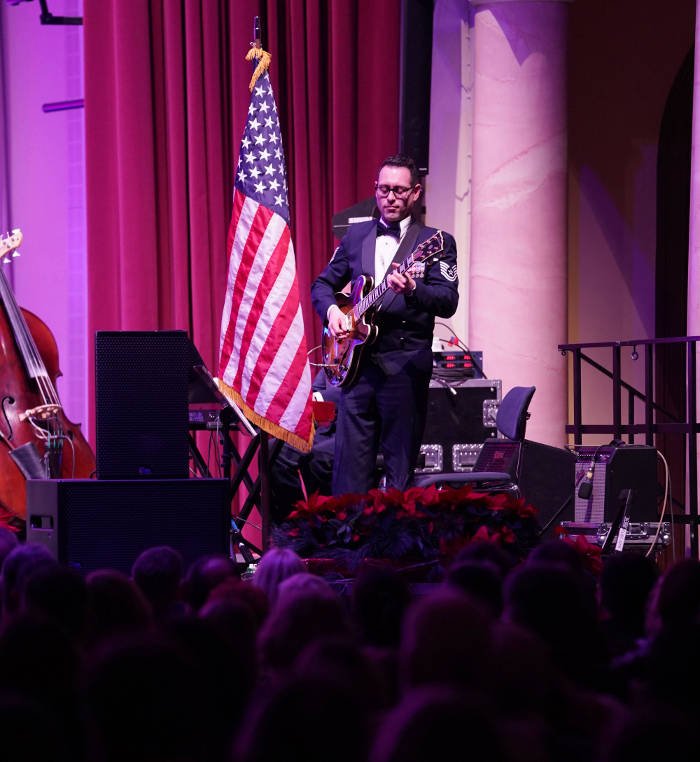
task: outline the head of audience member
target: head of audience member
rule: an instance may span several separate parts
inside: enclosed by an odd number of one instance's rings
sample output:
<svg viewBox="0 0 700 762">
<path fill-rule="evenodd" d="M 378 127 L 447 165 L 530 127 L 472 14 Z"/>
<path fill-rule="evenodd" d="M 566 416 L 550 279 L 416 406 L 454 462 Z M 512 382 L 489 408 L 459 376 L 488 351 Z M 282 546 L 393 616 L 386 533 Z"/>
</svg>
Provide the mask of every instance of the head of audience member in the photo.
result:
<svg viewBox="0 0 700 762">
<path fill-rule="evenodd" d="M 296 674 L 309 677 L 328 678 L 337 684 L 344 685 L 354 693 L 357 701 L 364 704 L 372 718 L 376 718 L 379 713 L 387 709 L 390 703 L 390 691 L 380 666 L 353 640 L 347 637 L 329 637 L 313 641 L 304 647 L 294 662 L 294 670 Z"/>
<path fill-rule="evenodd" d="M 116 570 L 106 569 L 91 572 L 86 576 L 87 598 L 86 625 L 85 636 L 88 647 L 95 647 L 103 641 L 126 634 L 144 632 L 152 628 L 153 616 L 150 605 L 144 595 L 129 576 Z"/>
<path fill-rule="evenodd" d="M 19 540 L 17 534 L 8 528 L 6 527 L 0 527 L 0 569 L 5 559 L 10 552 L 12 550 L 19 545 Z"/>
<path fill-rule="evenodd" d="M 360 567 L 352 588 L 351 597 L 352 614 L 359 629 L 360 637 L 364 643 L 374 646 L 395 648 L 399 645 L 403 617 L 411 599 L 410 589 L 404 577 L 389 566 L 366 563 Z"/>
<path fill-rule="evenodd" d="M 608 635 L 612 654 L 623 653 L 633 647 L 636 640 L 642 637 L 645 631 L 645 618 L 650 594 L 658 577 L 658 568 L 652 559 L 638 553 L 619 553 L 605 558 L 600 579 L 599 592 L 602 613 L 608 624 Z"/>
<path fill-rule="evenodd" d="M 306 571 L 302 571 L 288 577 L 281 582 L 278 587 L 277 598 L 277 602 L 292 597 L 302 595 L 309 595 L 336 599 L 337 595 L 330 583 L 324 578 Z"/>
<path fill-rule="evenodd" d="M 252 702 L 242 724 L 242 729 L 235 743 L 235 758 L 237 762 L 275 762 L 291 758 L 308 762 L 359 762 L 366 759 L 369 743 L 369 730 L 368 711 L 364 702 L 358 701 L 352 687 L 327 677 L 290 674 L 271 685 Z"/>
<path fill-rule="evenodd" d="M 650 696 L 661 706 L 673 707 L 678 714 L 696 722 L 700 714 L 700 694 L 696 688 L 700 677 L 700 650 L 698 646 L 700 639 L 700 623 L 697 619 L 680 625 L 676 624 L 661 628 L 649 644 L 646 678 L 646 683 Z"/>
<path fill-rule="evenodd" d="M 460 549 L 454 558 L 453 563 L 459 563 L 463 561 L 486 562 L 494 564 L 498 569 L 504 579 L 515 563 L 513 556 L 506 551 L 500 546 L 492 542 L 482 541 L 472 541 Z"/>
<path fill-rule="evenodd" d="M 235 578 L 228 578 L 217 585 L 210 593 L 205 604 L 200 609 L 200 615 L 209 616 L 210 612 L 219 610 L 219 604 L 232 603 L 245 606 L 249 610 L 256 634 L 269 612 L 269 601 L 263 590 L 245 581 Z"/>
<path fill-rule="evenodd" d="M 413 687 L 434 683 L 456 686 L 463 689 L 482 689 L 486 684 L 491 662 L 490 637 L 490 622 L 480 605 L 461 592 L 442 587 L 424 596 L 416 599 L 409 608 L 404 619 L 399 650 L 400 683 L 405 691 Z"/>
<path fill-rule="evenodd" d="M 564 685 L 561 674 L 554 664 L 550 650 L 543 640 L 533 632 L 518 625 L 501 621 L 494 624 L 492 631 L 492 647 L 495 661 L 499 668 L 492 673 L 492 688 L 500 713 L 504 717 L 523 718 L 527 724 L 536 724 L 536 718 L 549 716 L 558 703 L 560 694 Z"/>
<path fill-rule="evenodd" d="M 88 745 L 86 758 L 111 761 L 150 762 L 157 760 L 175 760 L 187 762 L 218 758 L 218 750 L 209 734 L 211 729 L 207 713 L 209 705 L 205 682 L 198 672 L 198 667 L 182 648 L 162 635 L 132 632 L 104 643 L 90 654 L 85 672 L 84 685 L 84 703 Z"/>
<path fill-rule="evenodd" d="M 533 548 L 527 558 L 527 563 L 556 563 L 564 565 L 574 572 L 580 574 L 587 574 L 582 556 L 572 543 L 558 539 L 551 539 L 545 541 Z"/>
<path fill-rule="evenodd" d="M 504 619 L 531 630 L 545 642 L 551 651 L 555 664 L 572 678 L 585 681 L 597 678 L 602 656 L 600 639 L 597 627 L 597 609 L 594 590 L 580 573 L 561 563 L 528 562 L 513 571 L 506 581 L 504 593 Z"/>
<path fill-rule="evenodd" d="M 647 623 L 647 631 L 653 637 L 663 628 L 680 629 L 694 621 L 700 613 L 700 562 L 694 559 L 685 559 L 675 563 L 664 572 L 658 580 L 650 596 Z"/>
<path fill-rule="evenodd" d="M 181 554 L 175 549 L 169 546 L 156 546 L 144 550 L 136 559 L 131 570 L 132 578 L 151 605 L 154 614 L 157 619 L 161 619 L 173 613 L 180 599 L 180 594 L 183 570 L 183 563 Z"/>
<path fill-rule="evenodd" d="M 499 736 L 503 728 L 497 727 L 493 712 L 481 694 L 459 690 L 454 686 L 434 684 L 418 686 L 409 691 L 395 708 L 385 716 L 375 737 L 370 756 L 370 762 L 422 762 L 435 759 L 480 759 L 495 762 L 506 761 Z"/>
<path fill-rule="evenodd" d="M 263 554 L 252 578 L 252 584 L 266 592 L 270 606 L 273 607 L 277 598 L 279 585 L 290 576 L 306 570 L 301 558 L 291 549 L 282 547 L 272 547 Z"/>
<path fill-rule="evenodd" d="M 228 556 L 221 554 L 213 554 L 200 557 L 189 566 L 184 580 L 183 588 L 186 601 L 193 611 L 197 612 L 206 601 L 211 591 L 224 580 L 231 578 L 240 579 L 238 568 L 235 562 Z"/>
<path fill-rule="evenodd" d="M 329 637 L 342 638 L 351 637 L 351 628 L 348 618 L 339 598 L 335 595 L 329 596 L 325 590 L 321 592 L 315 589 L 302 591 L 280 597 L 260 630 L 258 641 L 258 649 L 262 669 L 268 674 L 276 675 L 288 671 L 303 648 L 313 641 Z"/>
<path fill-rule="evenodd" d="M 230 747 L 234 732 L 240 722 L 255 685 L 257 669 L 254 634 L 249 611 L 243 607 L 236 622 L 242 628 L 235 634 L 219 626 L 221 622 L 201 615 L 206 603 L 197 616 L 190 614 L 175 618 L 163 624 L 163 630 L 170 641 L 174 643 L 194 668 L 202 685 L 199 699 L 208 728 L 207 733 L 213 745 L 222 753 Z"/>
<path fill-rule="evenodd" d="M 84 633 L 87 603 L 87 591 L 85 579 L 77 570 L 63 564 L 55 563 L 42 563 L 35 572 L 29 575 L 23 589 L 21 607 L 23 611 L 45 617 L 57 623 L 74 643 L 80 642 Z"/>
<path fill-rule="evenodd" d="M 2 565 L 2 596 L 3 616 L 11 616 L 19 610 L 21 599 L 21 591 L 29 575 L 35 572 L 40 565 L 55 564 L 55 559 L 46 546 L 35 543 L 28 543 L 14 547 L 8 554 Z"/>
<path fill-rule="evenodd" d="M 487 561 L 461 561 L 451 565 L 448 569 L 446 580 L 447 584 L 470 595 L 473 600 L 481 604 L 488 615 L 496 620 L 501 614 L 503 602 L 502 590 L 503 580 L 497 565 Z"/>
<path fill-rule="evenodd" d="M 58 722 L 61 729 L 57 744 L 66 743 L 75 752 L 80 745 L 80 732 L 78 702 L 78 688 L 80 661 L 78 649 L 65 632 L 56 622 L 34 615 L 18 612 L 4 624 L 0 637 L 0 694 L 21 696 L 44 707 Z M 49 727 L 39 726 L 33 729 L 35 733 L 48 732 Z M 3 735 L 3 751 L 7 754 Z M 23 758 L 23 753 L 15 758 Z"/>
</svg>

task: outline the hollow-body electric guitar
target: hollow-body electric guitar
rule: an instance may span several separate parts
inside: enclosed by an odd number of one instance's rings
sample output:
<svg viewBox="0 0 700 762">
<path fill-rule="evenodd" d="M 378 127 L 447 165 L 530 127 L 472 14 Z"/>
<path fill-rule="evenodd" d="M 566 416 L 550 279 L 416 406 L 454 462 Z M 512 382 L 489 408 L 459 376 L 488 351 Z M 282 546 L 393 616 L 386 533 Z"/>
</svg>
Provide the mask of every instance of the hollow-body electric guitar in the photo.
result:
<svg viewBox="0 0 700 762">
<path fill-rule="evenodd" d="M 379 301 L 389 289 L 386 277 L 373 289 L 373 278 L 363 275 L 358 277 L 352 285 L 350 295 L 336 294 L 337 305 L 346 316 L 347 332 L 343 337 L 333 337 L 326 320 L 323 327 L 322 348 L 323 367 L 331 384 L 335 386 L 346 386 L 352 383 L 357 373 L 364 348 L 373 342 L 378 334 L 378 328 L 374 323 L 374 317 Z M 438 231 L 415 248 L 398 267 L 397 272 L 402 274 L 418 263 L 432 258 L 436 261 L 440 258 L 444 250 L 443 231 Z"/>
</svg>

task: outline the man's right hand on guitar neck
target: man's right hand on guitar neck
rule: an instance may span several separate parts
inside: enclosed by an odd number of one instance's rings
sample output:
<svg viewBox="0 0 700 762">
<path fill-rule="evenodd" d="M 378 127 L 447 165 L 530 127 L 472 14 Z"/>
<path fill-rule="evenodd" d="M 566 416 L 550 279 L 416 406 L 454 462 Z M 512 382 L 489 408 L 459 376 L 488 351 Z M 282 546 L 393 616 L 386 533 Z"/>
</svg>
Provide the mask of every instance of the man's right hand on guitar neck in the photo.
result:
<svg viewBox="0 0 700 762">
<path fill-rule="evenodd" d="M 333 305 L 329 308 L 327 316 L 328 326 L 331 333 L 335 338 L 346 338 L 349 332 L 348 317 L 337 305 Z"/>
</svg>

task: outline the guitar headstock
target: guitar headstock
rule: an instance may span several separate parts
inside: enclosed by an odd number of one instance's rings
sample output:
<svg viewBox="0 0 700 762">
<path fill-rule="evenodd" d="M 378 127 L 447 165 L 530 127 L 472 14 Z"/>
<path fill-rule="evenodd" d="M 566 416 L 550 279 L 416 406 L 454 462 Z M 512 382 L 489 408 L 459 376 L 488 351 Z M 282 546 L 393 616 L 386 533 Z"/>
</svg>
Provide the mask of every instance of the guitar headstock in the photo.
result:
<svg viewBox="0 0 700 762">
<path fill-rule="evenodd" d="M 421 261 L 440 254 L 444 249 L 444 239 L 442 230 L 438 230 L 429 238 L 418 245 L 412 256 L 413 261 Z"/>
<path fill-rule="evenodd" d="M 21 244 L 24 236 L 19 228 L 13 229 L 11 233 L 7 233 L 4 237 L 0 238 L 0 257 L 4 257 L 4 262 L 7 263 L 11 260 L 5 255 L 12 253 L 13 258 L 20 255 L 15 251 Z"/>
</svg>

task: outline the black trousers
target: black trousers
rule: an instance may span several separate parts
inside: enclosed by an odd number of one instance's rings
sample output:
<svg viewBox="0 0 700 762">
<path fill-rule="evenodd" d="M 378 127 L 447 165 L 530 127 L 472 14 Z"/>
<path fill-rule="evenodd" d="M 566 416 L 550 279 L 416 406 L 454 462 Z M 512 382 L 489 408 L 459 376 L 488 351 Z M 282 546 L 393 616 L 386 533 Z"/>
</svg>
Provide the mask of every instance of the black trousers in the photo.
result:
<svg viewBox="0 0 700 762">
<path fill-rule="evenodd" d="M 414 367 L 392 374 L 387 374 L 370 359 L 364 362 L 356 380 L 348 389 L 343 389 L 338 407 L 332 487 L 334 496 L 351 492 L 364 493 L 376 486 L 376 459 L 379 451 L 383 453 L 387 486 L 404 490 L 409 486 L 420 448 L 426 417 L 430 374 Z"/>
</svg>

